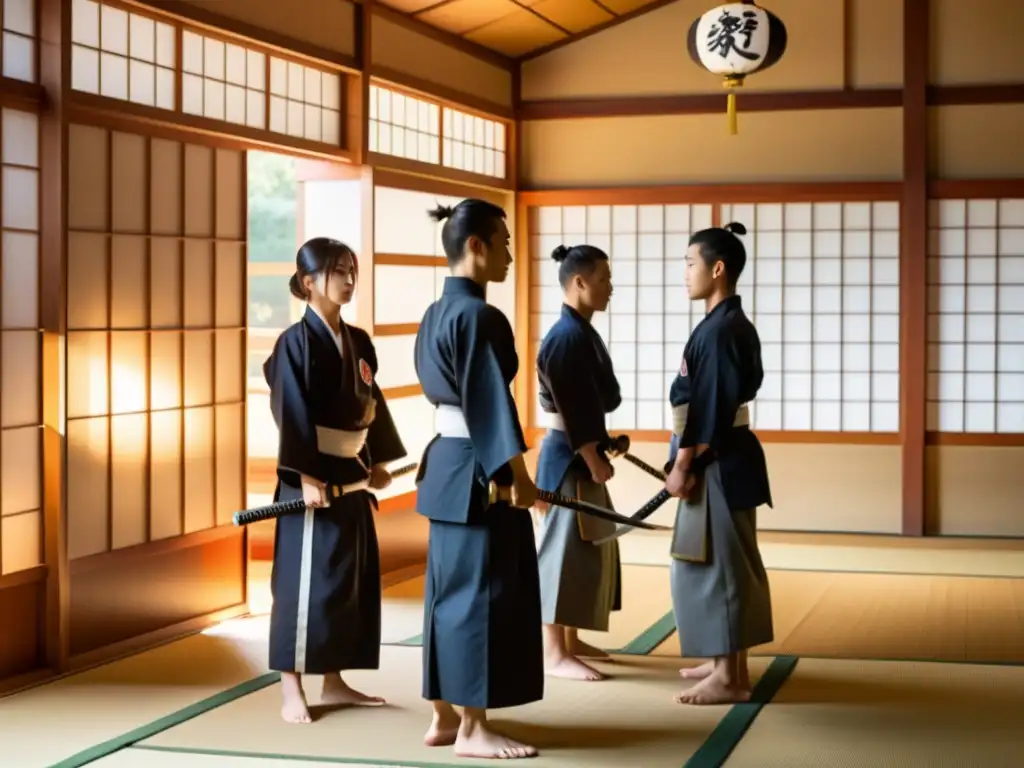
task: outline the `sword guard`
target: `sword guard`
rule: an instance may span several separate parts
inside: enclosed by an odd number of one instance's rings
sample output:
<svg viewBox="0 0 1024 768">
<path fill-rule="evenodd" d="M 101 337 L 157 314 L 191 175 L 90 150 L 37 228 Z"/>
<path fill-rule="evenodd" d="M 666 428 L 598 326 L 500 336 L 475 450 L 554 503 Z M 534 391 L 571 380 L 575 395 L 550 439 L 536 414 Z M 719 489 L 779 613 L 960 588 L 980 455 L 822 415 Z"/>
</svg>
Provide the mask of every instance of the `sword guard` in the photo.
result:
<svg viewBox="0 0 1024 768">
<path fill-rule="evenodd" d="M 610 438 L 606 449 L 606 453 L 609 458 L 616 458 L 628 452 L 631 445 L 631 441 L 628 435 L 622 434 L 618 436 Z"/>
<path fill-rule="evenodd" d="M 512 499 L 512 492 L 510 487 L 500 486 L 493 480 L 489 483 L 488 494 L 488 505 L 490 506 L 500 502 L 511 503 Z"/>
</svg>

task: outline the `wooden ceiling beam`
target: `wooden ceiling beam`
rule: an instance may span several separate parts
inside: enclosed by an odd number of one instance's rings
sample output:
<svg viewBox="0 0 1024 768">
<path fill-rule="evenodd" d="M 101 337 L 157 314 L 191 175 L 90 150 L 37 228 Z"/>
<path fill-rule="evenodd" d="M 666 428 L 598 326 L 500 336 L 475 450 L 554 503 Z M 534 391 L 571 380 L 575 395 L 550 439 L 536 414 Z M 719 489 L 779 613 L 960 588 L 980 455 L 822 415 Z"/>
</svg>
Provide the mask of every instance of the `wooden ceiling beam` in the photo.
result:
<svg viewBox="0 0 1024 768">
<path fill-rule="evenodd" d="M 541 120 L 721 113 L 724 108 L 724 94 L 708 93 L 664 96 L 631 96 L 562 100 L 522 101 L 515 114 L 518 120 Z M 769 92 L 748 92 L 737 94 L 737 108 L 744 112 L 762 112 L 843 109 L 896 108 L 904 105 L 904 88 L 879 88 L 875 89 L 847 89 Z M 927 107 L 942 106 L 1004 104 L 1024 103 L 1024 83 L 1013 84 L 964 86 L 926 86 L 925 99 Z"/>
<path fill-rule="evenodd" d="M 484 46 L 443 30 L 411 16 L 400 12 L 381 3 L 374 3 L 373 8 L 373 14 L 405 28 L 431 38 L 509 72 L 513 71 L 515 63 L 513 59 Z"/>
</svg>

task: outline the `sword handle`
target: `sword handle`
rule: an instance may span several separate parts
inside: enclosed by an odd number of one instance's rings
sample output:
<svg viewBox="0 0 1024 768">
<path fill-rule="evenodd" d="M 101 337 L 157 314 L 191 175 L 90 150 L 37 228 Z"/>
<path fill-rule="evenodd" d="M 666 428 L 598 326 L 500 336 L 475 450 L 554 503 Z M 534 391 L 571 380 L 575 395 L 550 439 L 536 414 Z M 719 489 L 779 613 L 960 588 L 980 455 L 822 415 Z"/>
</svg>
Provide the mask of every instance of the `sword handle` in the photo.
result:
<svg viewBox="0 0 1024 768">
<path fill-rule="evenodd" d="M 631 453 L 625 452 L 621 455 L 625 460 L 637 467 L 648 474 L 664 482 L 667 480 L 667 475 Z"/>
<path fill-rule="evenodd" d="M 232 518 L 234 526 L 243 526 L 267 520 L 276 519 L 284 515 L 300 513 L 306 511 L 306 504 L 302 498 L 283 502 L 277 502 L 266 506 L 242 510 L 234 513 Z M 328 491 L 328 495 L 331 500 L 341 498 L 341 489 L 336 485 L 330 485 Z"/>
<path fill-rule="evenodd" d="M 390 471 L 391 478 L 397 478 L 415 471 L 418 467 L 418 463 L 412 463 Z"/>
<path fill-rule="evenodd" d="M 662 490 L 647 502 L 630 517 L 634 519 L 644 520 L 664 504 L 671 498 L 671 494 L 666 490 Z"/>
</svg>

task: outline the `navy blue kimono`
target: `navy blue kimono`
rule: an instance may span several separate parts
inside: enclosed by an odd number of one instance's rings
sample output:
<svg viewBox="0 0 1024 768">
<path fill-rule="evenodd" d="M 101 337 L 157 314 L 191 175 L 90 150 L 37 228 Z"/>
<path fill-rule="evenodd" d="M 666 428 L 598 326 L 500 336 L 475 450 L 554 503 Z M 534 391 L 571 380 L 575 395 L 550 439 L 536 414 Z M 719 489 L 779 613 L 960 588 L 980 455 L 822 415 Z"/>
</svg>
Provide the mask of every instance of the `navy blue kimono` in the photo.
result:
<svg viewBox="0 0 1024 768">
<path fill-rule="evenodd" d="M 501 311 L 485 302 L 484 287 L 466 278 L 447 277 L 441 298 L 426 310 L 415 341 L 415 366 L 424 394 L 432 404 L 460 410 L 469 437 L 437 435 L 425 449 L 417 482 L 417 511 L 430 520 L 423 637 L 423 697 L 442 701 L 455 705 L 489 709 L 521 705 L 542 699 L 544 680 L 538 569 L 530 511 L 499 503 L 487 508 L 487 488 L 491 479 L 508 486 L 513 478 L 507 462 L 527 451 L 518 415 L 509 387 L 519 368 L 512 329 Z"/>
<path fill-rule="evenodd" d="M 560 317 L 542 341 L 537 359 L 539 398 L 543 412 L 557 415 L 561 422 L 558 429 L 549 430 L 542 443 L 537 466 L 537 488 L 576 497 L 581 484 L 592 485 L 590 471 L 577 449 L 591 442 L 606 443 L 609 438 L 604 417 L 621 405 L 622 397 L 609 352 L 591 323 L 570 306 L 563 305 Z M 576 512 L 554 507 L 543 517 L 538 555 L 541 577 L 543 623 L 607 632 L 608 612 L 621 609 L 621 565 L 617 541 L 597 547 L 583 538 Z M 604 490 L 597 502 L 603 506 L 611 506 Z"/>
<path fill-rule="evenodd" d="M 671 459 L 674 463 L 676 448 L 708 444 L 711 450 L 693 466 L 698 470 L 716 460 L 720 466 L 725 495 L 731 509 L 751 509 L 772 503 L 766 462 L 763 449 L 755 433 L 747 427 L 734 427 L 733 422 L 739 407 L 754 400 L 764 379 L 760 340 L 755 328 L 743 311 L 739 295 L 727 298 L 717 305 L 694 329 L 684 349 L 683 363 L 670 388 L 669 398 L 672 408 L 685 403 L 690 403 L 685 432 L 674 442 Z"/>
<path fill-rule="evenodd" d="M 270 668 L 278 671 L 317 674 L 378 667 L 381 626 L 381 581 L 378 546 L 373 518 L 376 499 L 367 488 L 368 468 L 407 455 L 375 378 L 378 365 L 372 340 L 364 330 L 343 324 L 338 338 L 315 310 L 308 306 L 303 318 L 282 333 L 264 367 L 274 419 L 280 431 L 275 502 L 302 498 L 300 475 L 305 474 L 347 492 L 326 507 L 277 518 L 271 586 L 273 597 L 270 633 Z"/>
</svg>

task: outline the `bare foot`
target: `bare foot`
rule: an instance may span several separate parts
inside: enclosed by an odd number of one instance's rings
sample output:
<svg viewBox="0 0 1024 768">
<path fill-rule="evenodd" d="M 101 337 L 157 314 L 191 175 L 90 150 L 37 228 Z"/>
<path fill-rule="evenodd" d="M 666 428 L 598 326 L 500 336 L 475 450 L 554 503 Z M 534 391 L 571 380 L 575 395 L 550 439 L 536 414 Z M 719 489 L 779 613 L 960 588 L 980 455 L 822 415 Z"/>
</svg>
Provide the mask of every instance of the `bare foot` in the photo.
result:
<svg viewBox="0 0 1024 768">
<path fill-rule="evenodd" d="M 424 736 L 424 742 L 426 746 L 434 747 L 441 746 L 450 746 L 456 743 L 461 722 L 461 718 L 451 706 L 442 708 L 439 712 L 436 707 L 431 724 Z"/>
<path fill-rule="evenodd" d="M 731 703 L 739 703 L 749 701 L 750 693 L 736 685 L 731 685 L 724 683 L 719 675 L 710 675 L 689 689 L 683 691 L 674 698 L 675 703 L 695 705 L 711 705 Z"/>
<path fill-rule="evenodd" d="M 283 720 L 288 723 L 297 724 L 307 724 L 312 722 L 305 697 L 301 689 L 296 691 L 289 687 L 283 688 L 283 703 L 281 713 Z"/>
<path fill-rule="evenodd" d="M 571 641 L 567 645 L 568 652 L 574 656 L 581 657 L 602 659 L 606 659 L 610 658 L 609 654 L 605 651 L 582 641 L 577 638 Z"/>
<path fill-rule="evenodd" d="M 696 667 L 689 667 L 680 669 L 679 673 L 682 678 L 692 680 L 702 680 L 710 676 L 714 670 L 714 661 L 712 660 Z"/>
<path fill-rule="evenodd" d="M 738 687 L 742 690 L 748 692 L 748 694 L 752 692 L 752 686 L 750 677 L 749 668 L 746 664 L 742 664 L 738 676 Z"/>
<path fill-rule="evenodd" d="M 320 704 L 324 706 L 363 706 L 376 707 L 385 704 L 385 698 L 367 695 L 350 687 L 339 675 L 329 675 L 324 677 L 323 688 L 320 699 Z"/>
<path fill-rule="evenodd" d="M 605 679 L 604 675 L 573 656 L 566 656 L 559 659 L 545 662 L 545 673 L 552 677 L 574 680 L 587 681 L 597 681 Z"/>
<path fill-rule="evenodd" d="M 515 759 L 528 758 L 537 756 L 538 751 L 535 747 L 524 744 L 482 726 L 475 727 L 472 732 L 467 734 L 464 729 L 460 729 L 454 747 L 455 754 L 459 757 L 503 759 Z"/>
</svg>

